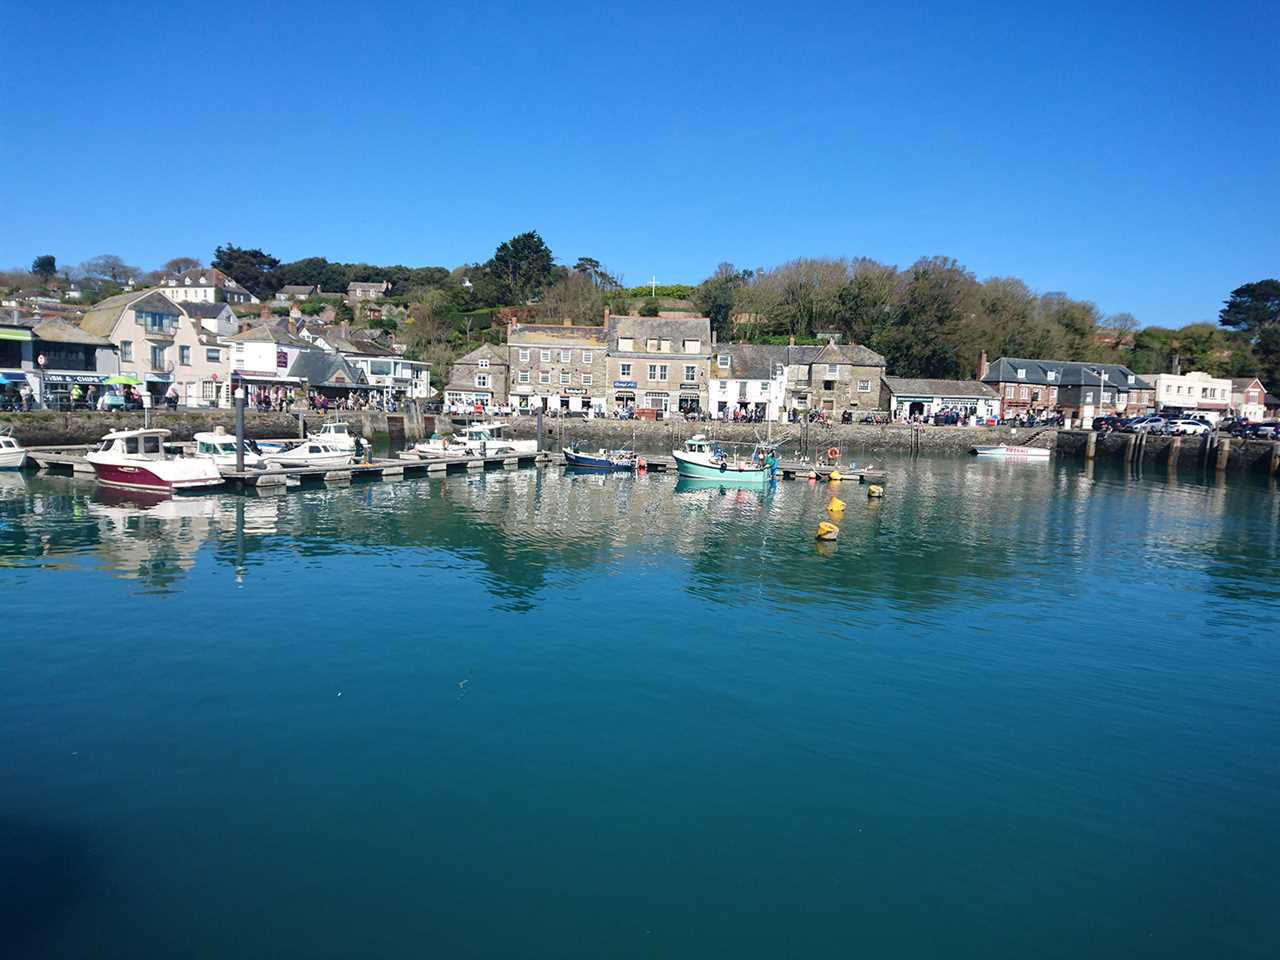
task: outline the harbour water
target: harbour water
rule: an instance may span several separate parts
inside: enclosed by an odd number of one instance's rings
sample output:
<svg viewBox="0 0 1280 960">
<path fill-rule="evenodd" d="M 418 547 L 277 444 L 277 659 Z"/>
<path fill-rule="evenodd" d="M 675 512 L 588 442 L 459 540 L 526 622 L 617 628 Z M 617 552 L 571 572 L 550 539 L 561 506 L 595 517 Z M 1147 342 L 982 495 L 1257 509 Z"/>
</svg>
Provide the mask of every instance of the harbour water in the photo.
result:
<svg viewBox="0 0 1280 960">
<path fill-rule="evenodd" d="M 73 479 L 0 476 L 0 757 L 0 912 L 8 957 L 741 957 L 1275 957 L 1280 954 L 1280 498 L 1262 481 L 1128 476 L 1102 467 L 953 460 L 889 460 L 888 498 L 876 503 L 848 483 L 838 543 L 813 542 L 830 491 L 794 481 L 770 492 L 675 489 L 674 477 L 567 476 L 557 467 L 242 497 L 224 494 L 148 503 Z"/>
</svg>

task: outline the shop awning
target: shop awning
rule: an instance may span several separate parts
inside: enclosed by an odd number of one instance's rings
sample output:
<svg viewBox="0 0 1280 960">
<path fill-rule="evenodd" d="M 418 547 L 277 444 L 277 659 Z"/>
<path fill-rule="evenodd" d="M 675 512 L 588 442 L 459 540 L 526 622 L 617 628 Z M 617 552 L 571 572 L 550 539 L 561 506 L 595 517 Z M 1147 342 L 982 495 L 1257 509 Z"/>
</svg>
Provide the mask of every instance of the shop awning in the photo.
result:
<svg viewBox="0 0 1280 960">
<path fill-rule="evenodd" d="M 69 374 L 51 373 L 45 373 L 43 377 L 45 382 L 53 384 L 71 384 L 94 385 L 104 384 L 108 378 L 107 374 L 86 373 L 80 374 L 73 373 Z"/>
<path fill-rule="evenodd" d="M 27 383 L 26 378 L 21 372 L 0 372 L 0 383 Z"/>
<path fill-rule="evenodd" d="M 33 340 L 31 331 L 19 328 L 0 326 L 0 340 L 5 340 L 27 342 Z"/>
</svg>

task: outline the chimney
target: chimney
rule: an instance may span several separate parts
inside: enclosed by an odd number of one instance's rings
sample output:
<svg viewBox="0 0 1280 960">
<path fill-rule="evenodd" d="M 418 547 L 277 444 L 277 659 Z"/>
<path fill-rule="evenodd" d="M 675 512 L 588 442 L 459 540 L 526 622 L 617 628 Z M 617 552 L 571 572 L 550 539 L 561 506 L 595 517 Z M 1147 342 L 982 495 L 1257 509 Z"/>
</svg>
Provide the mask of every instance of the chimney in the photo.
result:
<svg viewBox="0 0 1280 960">
<path fill-rule="evenodd" d="M 573 326 L 573 322 L 571 318 L 566 318 L 562 320 L 562 327 L 569 327 Z"/>
<path fill-rule="evenodd" d="M 297 335 L 297 319 L 291 311 L 287 323 L 288 332 L 292 335 Z"/>
<path fill-rule="evenodd" d="M 795 344 L 795 336 L 790 334 L 788 345 L 794 348 Z"/>
<path fill-rule="evenodd" d="M 977 379 L 981 380 L 986 376 L 989 371 L 989 365 L 987 352 L 985 350 L 980 353 L 977 370 Z"/>
<path fill-rule="evenodd" d="M 610 319 L 610 307 L 606 304 L 604 308 L 603 315 L 603 323 L 607 327 Z"/>
<path fill-rule="evenodd" d="M 271 309 L 267 304 L 263 304 L 260 310 L 259 317 L 264 324 L 271 322 L 272 316 Z"/>
<path fill-rule="evenodd" d="M 713 328 L 711 331 L 711 344 L 714 346 L 717 342 L 717 333 Z"/>
<path fill-rule="evenodd" d="M 240 333 L 246 333 L 250 328 L 250 320 L 248 315 L 244 315 L 240 317 Z"/>
<path fill-rule="evenodd" d="M 344 339 L 348 339 L 349 335 L 349 322 L 344 320 L 341 323 L 339 328 L 341 337 Z"/>
</svg>

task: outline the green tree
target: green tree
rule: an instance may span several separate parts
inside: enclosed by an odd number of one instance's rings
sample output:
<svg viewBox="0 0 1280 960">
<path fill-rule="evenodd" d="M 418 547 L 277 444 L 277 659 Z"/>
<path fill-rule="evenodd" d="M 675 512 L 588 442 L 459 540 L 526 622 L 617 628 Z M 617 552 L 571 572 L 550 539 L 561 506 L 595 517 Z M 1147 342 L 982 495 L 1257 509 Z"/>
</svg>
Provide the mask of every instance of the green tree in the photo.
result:
<svg viewBox="0 0 1280 960">
<path fill-rule="evenodd" d="M 1272 390 L 1280 383 L 1280 280 L 1267 279 L 1243 285 L 1233 290 L 1218 317 L 1222 325 L 1241 332 L 1248 338 L 1256 364 L 1256 375 Z"/>
<path fill-rule="evenodd" d="M 36 257 L 33 261 L 31 267 L 31 272 L 40 278 L 46 285 L 56 275 L 57 271 L 56 259 L 54 255 L 42 255 Z"/>
<path fill-rule="evenodd" d="M 554 260 L 550 249 L 536 231 L 529 231 L 499 245 L 490 261 L 486 265 L 486 272 L 495 278 L 498 282 L 506 304 L 519 306 L 529 302 L 538 295 L 541 290 L 552 282 L 554 270 Z"/>
<path fill-rule="evenodd" d="M 199 259 L 190 257 L 175 257 L 165 262 L 161 268 L 162 272 L 170 274 L 180 274 L 188 270 L 201 267 L 202 263 Z"/>
<path fill-rule="evenodd" d="M 136 276 L 141 272 L 137 267 L 127 264 L 117 255 L 100 255 L 82 263 L 80 269 L 87 278 L 103 281 L 109 281 L 113 284 L 119 285 Z"/>
<path fill-rule="evenodd" d="M 271 271 L 279 265 L 280 261 L 259 249 L 247 249 L 228 244 L 216 248 L 214 258 L 211 265 L 235 280 L 255 295 L 261 298 L 269 297 L 274 292 L 274 285 L 268 278 Z"/>
<path fill-rule="evenodd" d="M 739 271 L 732 263 L 723 262 L 717 266 L 716 271 L 696 288 L 692 298 L 698 310 L 710 319 L 712 329 L 721 340 L 727 340 L 731 337 L 732 319 L 737 307 L 740 291 L 750 280 L 752 272 L 748 270 Z"/>
<path fill-rule="evenodd" d="M 660 305 L 657 299 L 649 298 L 643 302 L 637 314 L 642 317 L 657 317 L 660 313 Z"/>
</svg>

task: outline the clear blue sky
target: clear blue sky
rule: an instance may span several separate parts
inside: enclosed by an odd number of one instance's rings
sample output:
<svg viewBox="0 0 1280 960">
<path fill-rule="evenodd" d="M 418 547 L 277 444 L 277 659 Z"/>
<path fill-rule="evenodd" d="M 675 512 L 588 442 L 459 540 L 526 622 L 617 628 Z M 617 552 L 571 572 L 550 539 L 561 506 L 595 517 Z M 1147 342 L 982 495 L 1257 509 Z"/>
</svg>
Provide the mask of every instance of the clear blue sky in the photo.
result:
<svg viewBox="0 0 1280 960">
<path fill-rule="evenodd" d="M 1213 318 L 1230 288 L 1280 272 L 1280 124 L 1280 4 L 694 4 L 234 4 L 188 8 L 142 3 L 14 4 L 4 11 L 6 62 L 0 72 L 0 266 L 24 265 L 43 252 L 70 264 L 107 252 L 149 268 L 180 254 L 208 259 L 218 242 L 260 247 L 285 260 L 317 254 L 340 260 L 451 266 L 488 257 L 498 242 L 526 229 L 539 229 L 561 262 L 593 255 L 629 281 L 697 282 L 724 259 L 752 268 L 803 255 L 864 255 L 903 266 L 923 255 L 951 255 L 981 276 L 1017 275 L 1039 290 L 1060 290 L 1162 326 Z"/>
</svg>

